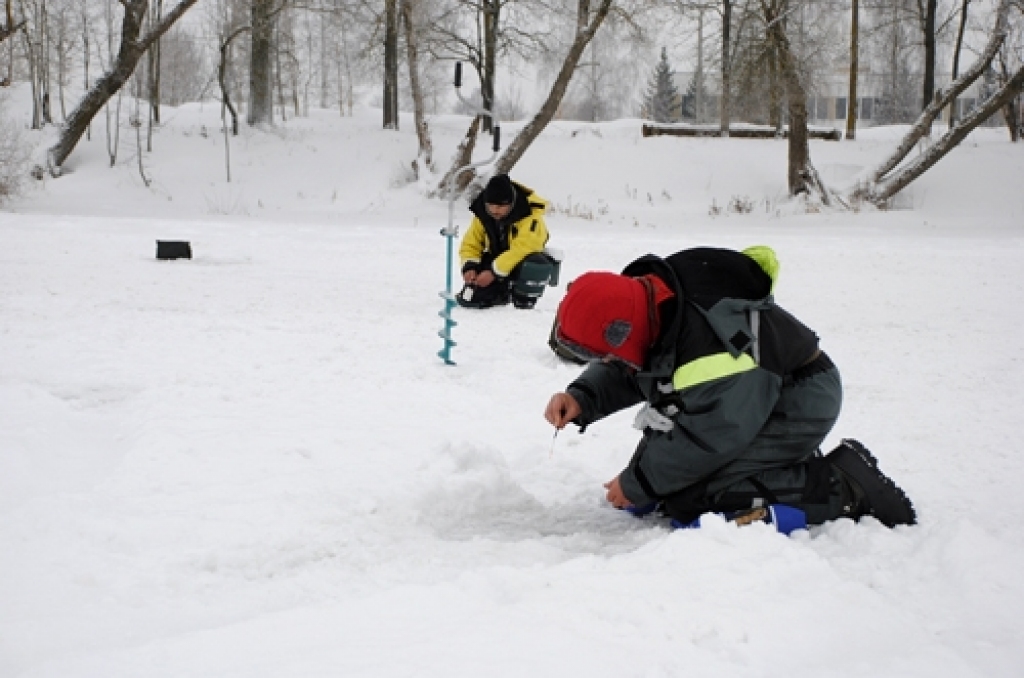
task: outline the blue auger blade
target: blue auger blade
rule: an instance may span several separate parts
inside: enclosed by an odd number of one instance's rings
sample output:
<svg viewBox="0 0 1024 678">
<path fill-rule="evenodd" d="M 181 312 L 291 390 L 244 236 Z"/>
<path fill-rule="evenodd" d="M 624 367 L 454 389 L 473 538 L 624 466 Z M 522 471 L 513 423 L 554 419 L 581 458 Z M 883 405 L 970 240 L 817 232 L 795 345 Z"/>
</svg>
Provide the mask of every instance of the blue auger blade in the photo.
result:
<svg viewBox="0 0 1024 678">
<path fill-rule="evenodd" d="M 445 340 L 449 346 L 454 346 L 458 343 L 451 339 L 451 337 L 445 329 L 443 329 L 437 333 L 439 337 Z"/>
<path fill-rule="evenodd" d="M 450 309 L 442 309 L 437 315 L 449 322 L 451 326 L 455 326 L 459 323 L 454 320 L 450 314 Z"/>
<path fill-rule="evenodd" d="M 441 350 L 437 354 L 446 364 L 451 365 L 455 365 L 456 363 L 450 359 L 449 352 L 447 348 Z"/>
<path fill-rule="evenodd" d="M 446 291 L 439 292 L 439 296 L 444 299 L 453 303 L 457 303 L 455 295 L 450 292 Z"/>
</svg>

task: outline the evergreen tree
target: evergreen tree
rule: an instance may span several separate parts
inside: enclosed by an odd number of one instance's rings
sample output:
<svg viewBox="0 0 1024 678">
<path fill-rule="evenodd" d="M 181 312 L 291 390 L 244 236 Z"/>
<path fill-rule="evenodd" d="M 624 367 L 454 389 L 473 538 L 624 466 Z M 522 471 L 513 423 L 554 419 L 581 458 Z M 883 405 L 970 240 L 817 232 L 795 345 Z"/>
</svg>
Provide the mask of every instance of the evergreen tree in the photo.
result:
<svg viewBox="0 0 1024 678">
<path fill-rule="evenodd" d="M 694 122 L 703 122 L 706 117 L 711 100 L 711 96 L 705 84 L 705 77 L 700 73 L 695 73 L 688 84 L 686 92 L 682 97 L 681 114 L 683 119 Z"/>
<path fill-rule="evenodd" d="M 652 75 L 644 101 L 644 108 L 647 117 L 657 122 L 671 122 L 677 119 L 676 111 L 678 107 L 679 93 L 674 82 L 674 74 L 668 62 L 667 51 L 663 46 L 660 59 Z"/>
</svg>

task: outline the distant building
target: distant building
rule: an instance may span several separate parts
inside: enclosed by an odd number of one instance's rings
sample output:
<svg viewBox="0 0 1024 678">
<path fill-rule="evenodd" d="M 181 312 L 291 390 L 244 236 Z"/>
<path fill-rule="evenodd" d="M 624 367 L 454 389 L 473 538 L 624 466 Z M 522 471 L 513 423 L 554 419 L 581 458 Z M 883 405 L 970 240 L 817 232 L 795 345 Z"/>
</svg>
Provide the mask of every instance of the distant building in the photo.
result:
<svg viewBox="0 0 1024 678">
<path fill-rule="evenodd" d="M 858 73 L 857 121 L 859 127 L 913 122 L 921 110 L 919 86 L 910 87 L 888 75 L 865 70 Z M 813 91 L 808 92 L 808 120 L 810 124 L 844 127 L 848 113 L 849 87 L 848 72 L 839 72 L 815 82 Z M 716 122 L 719 116 L 719 81 L 717 73 L 705 74 L 703 103 L 698 109 L 694 88 L 690 86 L 694 76 L 693 71 L 675 73 L 676 85 L 683 94 L 680 109 L 681 119 L 687 122 L 705 123 Z M 957 99 L 958 119 L 968 114 L 994 89 L 994 84 L 981 77 Z M 936 89 L 948 87 L 952 78 L 949 73 L 937 75 Z M 894 91 L 902 93 L 907 100 L 895 101 L 888 93 Z M 948 108 L 942 112 L 939 122 L 948 121 Z M 990 124 L 997 124 L 1001 121 L 997 114 Z M 734 122 L 764 122 L 738 119 Z"/>
</svg>

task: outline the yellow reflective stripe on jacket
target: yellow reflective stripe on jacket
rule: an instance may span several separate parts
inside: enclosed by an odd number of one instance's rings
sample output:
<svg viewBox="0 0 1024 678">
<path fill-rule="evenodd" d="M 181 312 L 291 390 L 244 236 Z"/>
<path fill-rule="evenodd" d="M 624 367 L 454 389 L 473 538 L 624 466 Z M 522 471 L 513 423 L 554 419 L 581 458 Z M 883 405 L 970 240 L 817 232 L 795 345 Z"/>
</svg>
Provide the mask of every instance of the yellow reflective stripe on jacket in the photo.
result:
<svg viewBox="0 0 1024 678">
<path fill-rule="evenodd" d="M 682 390 L 703 383 L 755 369 L 757 365 L 751 356 L 745 353 L 734 359 L 729 353 L 724 352 L 696 359 L 677 368 L 673 375 L 673 385 L 676 390 Z"/>
</svg>

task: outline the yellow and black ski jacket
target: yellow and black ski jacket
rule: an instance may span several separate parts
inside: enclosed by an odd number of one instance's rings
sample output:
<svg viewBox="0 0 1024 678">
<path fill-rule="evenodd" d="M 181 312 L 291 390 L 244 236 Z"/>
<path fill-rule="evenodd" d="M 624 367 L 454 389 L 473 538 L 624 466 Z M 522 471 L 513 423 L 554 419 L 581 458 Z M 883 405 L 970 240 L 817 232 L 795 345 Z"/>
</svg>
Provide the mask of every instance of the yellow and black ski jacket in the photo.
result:
<svg viewBox="0 0 1024 678">
<path fill-rule="evenodd" d="M 460 245 L 459 253 L 463 271 L 482 261 L 486 252 L 493 260 L 491 267 L 497 277 L 506 277 L 530 254 L 543 251 L 549 237 L 544 217 L 549 203 L 531 189 L 517 182 L 512 182 L 516 193 L 515 201 L 508 217 L 499 222 L 492 218 L 485 209 L 482 193 L 471 203 L 470 208 L 474 217 Z"/>
<path fill-rule="evenodd" d="M 751 443 L 772 416 L 785 417 L 788 402 L 785 393 L 794 381 L 786 377 L 820 356 L 816 334 L 775 303 L 771 293 L 778 264 L 773 251 L 763 246 L 742 252 L 712 248 L 687 249 L 664 259 L 649 254 L 626 266 L 622 274 L 637 277 L 654 273 L 675 293 L 658 306 L 662 327 L 642 371 L 634 373 L 617 362 L 592 362 L 567 389 L 583 409 L 575 423 L 584 427 L 613 413 L 645 401 L 665 419 L 667 430 L 645 429 L 643 441 L 619 480 L 625 496 L 636 505 L 644 505 L 712 477 L 727 485 L 762 469 L 794 462 L 772 458 L 754 459 Z"/>
</svg>

